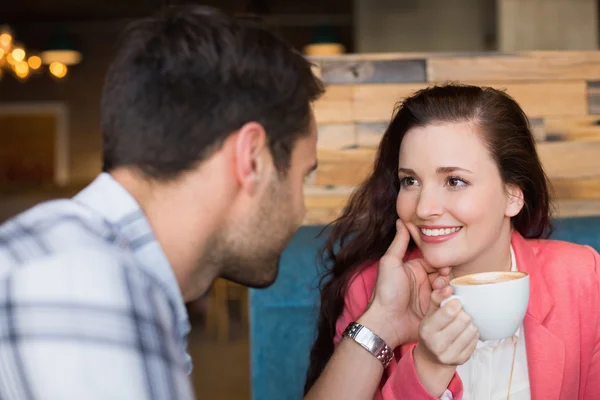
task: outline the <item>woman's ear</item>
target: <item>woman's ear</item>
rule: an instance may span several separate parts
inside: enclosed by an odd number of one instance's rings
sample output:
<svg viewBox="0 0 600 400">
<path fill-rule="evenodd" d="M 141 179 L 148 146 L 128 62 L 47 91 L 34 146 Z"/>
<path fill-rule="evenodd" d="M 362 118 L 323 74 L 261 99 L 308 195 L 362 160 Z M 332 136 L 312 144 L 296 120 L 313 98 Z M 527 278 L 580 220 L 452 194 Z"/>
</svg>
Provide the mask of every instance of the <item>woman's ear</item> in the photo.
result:
<svg viewBox="0 0 600 400">
<path fill-rule="evenodd" d="M 522 191 L 520 187 L 516 185 L 506 185 L 507 197 L 507 202 L 505 212 L 505 216 L 509 217 L 513 217 L 517 215 L 521 211 L 525 204 L 524 201 L 524 196 Z"/>
</svg>

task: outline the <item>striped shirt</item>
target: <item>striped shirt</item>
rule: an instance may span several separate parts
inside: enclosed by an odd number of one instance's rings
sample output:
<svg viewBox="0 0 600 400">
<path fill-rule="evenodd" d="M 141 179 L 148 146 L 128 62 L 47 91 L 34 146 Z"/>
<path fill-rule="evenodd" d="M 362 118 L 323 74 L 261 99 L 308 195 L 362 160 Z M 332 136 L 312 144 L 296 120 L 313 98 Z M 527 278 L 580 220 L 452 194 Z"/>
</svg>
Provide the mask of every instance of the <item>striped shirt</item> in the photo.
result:
<svg viewBox="0 0 600 400">
<path fill-rule="evenodd" d="M 187 335 L 190 327 L 184 302 L 171 267 L 140 207 L 130 194 L 108 174 L 102 173 L 86 188 L 72 199 L 45 202 L 9 220 L 0 226 L 0 399 L 18 400 L 41 399 L 46 400 L 145 399 L 192 399 L 193 394 L 188 375 L 191 369 L 191 359 L 187 353 Z"/>
</svg>

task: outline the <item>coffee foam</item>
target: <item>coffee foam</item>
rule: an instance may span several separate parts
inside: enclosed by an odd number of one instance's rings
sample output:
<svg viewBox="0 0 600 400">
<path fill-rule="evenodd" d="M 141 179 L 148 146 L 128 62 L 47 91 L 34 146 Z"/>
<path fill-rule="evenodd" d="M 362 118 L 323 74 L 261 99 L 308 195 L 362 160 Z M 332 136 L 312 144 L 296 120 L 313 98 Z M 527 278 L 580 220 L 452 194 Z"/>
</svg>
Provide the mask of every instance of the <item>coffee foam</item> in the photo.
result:
<svg viewBox="0 0 600 400">
<path fill-rule="evenodd" d="M 450 283 L 457 285 L 478 285 L 491 284 L 510 281 L 523 278 L 527 276 L 527 274 L 523 272 L 514 271 L 510 272 L 495 272 L 479 273 L 467 275 L 457 278 L 453 279 Z"/>
</svg>

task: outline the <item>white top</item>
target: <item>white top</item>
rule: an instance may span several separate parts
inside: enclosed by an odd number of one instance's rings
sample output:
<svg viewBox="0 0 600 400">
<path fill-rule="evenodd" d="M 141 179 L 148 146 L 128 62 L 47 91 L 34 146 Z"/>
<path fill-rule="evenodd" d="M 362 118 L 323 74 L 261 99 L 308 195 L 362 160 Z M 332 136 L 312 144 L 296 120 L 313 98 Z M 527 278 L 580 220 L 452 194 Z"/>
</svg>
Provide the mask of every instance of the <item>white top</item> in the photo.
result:
<svg viewBox="0 0 600 400">
<path fill-rule="evenodd" d="M 457 367 L 457 371 L 463 383 L 464 391 L 462 400 L 503 400 L 507 399 L 514 352 L 513 340 L 517 340 L 517 349 L 510 393 L 510 400 L 527 400 L 531 399 L 528 371 L 525 338 L 520 327 L 512 338 L 497 340 L 479 341 L 476 349 L 470 359 L 464 364 Z M 511 271 L 518 271 L 514 252 L 511 245 Z M 440 399 L 445 400 L 453 400 L 452 393 L 447 389 Z"/>
</svg>

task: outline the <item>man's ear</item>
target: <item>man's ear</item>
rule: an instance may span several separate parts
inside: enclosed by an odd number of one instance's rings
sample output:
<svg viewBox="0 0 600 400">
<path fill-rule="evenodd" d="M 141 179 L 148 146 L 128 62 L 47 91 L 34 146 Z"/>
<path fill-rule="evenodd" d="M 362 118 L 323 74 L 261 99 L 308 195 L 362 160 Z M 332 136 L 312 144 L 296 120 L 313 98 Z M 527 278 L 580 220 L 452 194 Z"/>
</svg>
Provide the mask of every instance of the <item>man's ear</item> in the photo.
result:
<svg viewBox="0 0 600 400">
<path fill-rule="evenodd" d="M 244 189 L 254 193 L 263 181 L 268 173 L 268 164 L 271 158 L 265 129 L 262 125 L 256 122 L 248 122 L 241 127 L 235 135 L 235 141 L 234 154 L 236 161 L 236 168 L 235 172 L 240 185 Z"/>
<path fill-rule="evenodd" d="M 520 187 L 516 185 L 506 185 L 507 195 L 507 202 L 505 212 L 505 216 L 509 217 L 513 217 L 517 215 L 521 211 L 524 206 L 524 196 L 522 191 Z"/>
</svg>

